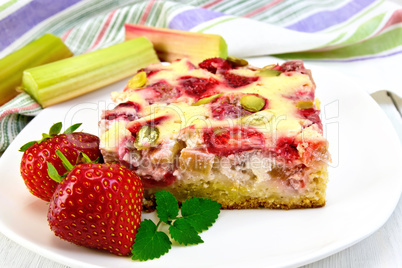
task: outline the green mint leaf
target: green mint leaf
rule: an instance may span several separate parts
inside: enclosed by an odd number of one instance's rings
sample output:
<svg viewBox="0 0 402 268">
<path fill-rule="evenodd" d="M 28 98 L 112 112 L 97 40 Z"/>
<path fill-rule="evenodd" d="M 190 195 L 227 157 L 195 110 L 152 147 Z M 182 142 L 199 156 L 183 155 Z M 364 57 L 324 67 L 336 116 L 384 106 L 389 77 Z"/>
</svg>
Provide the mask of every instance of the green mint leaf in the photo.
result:
<svg viewBox="0 0 402 268">
<path fill-rule="evenodd" d="M 72 133 L 79 128 L 82 124 L 83 123 L 78 123 L 76 124 L 75 124 L 66 129 L 63 133 L 66 134 Z"/>
<path fill-rule="evenodd" d="M 172 238 L 178 242 L 178 243 L 183 244 L 186 246 L 190 244 L 195 245 L 193 244 L 198 244 L 203 243 L 203 241 L 199 235 L 198 234 L 198 233 L 190 223 L 183 218 L 178 218 L 169 228 L 169 232 Z"/>
<path fill-rule="evenodd" d="M 63 177 L 59 175 L 56 169 L 53 164 L 52 164 L 49 162 L 47 162 L 48 173 L 50 178 L 59 183 L 62 181 Z"/>
<path fill-rule="evenodd" d="M 217 219 L 220 212 L 221 205 L 215 201 L 209 200 L 211 199 L 206 199 L 194 197 L 183 202 L 181 209 L 181 213 L 183 217 L 188 223 L 192 225 L 197 232 L 201 232 L 208 229 Z"/>
<path fill-rule="evenodd" d="M 170 250 L 172 244 L 168 236 L 164 232 L 157 231 L 157 227 L 152 220 L 145 219 L 141 222 L 132 250 L 132 259 L 135 260 L 144 261 L 153 259 L 158 258 L 166 253 Z"/>
<path fill-rule="evenodd" d="M 51 136 L 55 136 L 59 134 L 61 130 L 62 126 L 62 123 L 61 122 L 57 122 L 59 123 L 54 123 L 56 124 L 52 125 L 49 131 L 49 135 Z"/>
<path fill-rule="evenodd" d="M 175 219 L 178 215 L 179 211 L 179 207 L 177 201 L 174 196 L 170 192 L 166 191 L 158 191 L 155 193 L 156 201 L 156 210 L 157 214 L 161 221 L 168 223 L 169 220 L 171 220 Z"/>
<path fill-rule="evenodd" d="M 30 142 L 29 142 L 25 144 L 22 146 L 21 147 L 19 150 L 20 152 L 24 152 L 26 150 L 31 146 L 36 143 L 37 143 L 36 141 L 32 141 Z"/>
</svg>

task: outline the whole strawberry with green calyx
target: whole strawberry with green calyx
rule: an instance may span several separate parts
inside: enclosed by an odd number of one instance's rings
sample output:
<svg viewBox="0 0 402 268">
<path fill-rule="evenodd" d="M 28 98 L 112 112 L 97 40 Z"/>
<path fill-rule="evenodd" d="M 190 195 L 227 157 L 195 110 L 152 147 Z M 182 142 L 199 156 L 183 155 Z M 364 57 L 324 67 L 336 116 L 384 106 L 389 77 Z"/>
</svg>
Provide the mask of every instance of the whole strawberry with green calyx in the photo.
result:
<svg viewBox="0 0 402 268">
<path fill-rule="evenodd" d="M 75 244 L 91 248 L 106 250 L 114 254 L 124 256 L 130 254 L 141 220 L 143 189 L 141 180 L 134 172 L 116 163 L 106 163 L 102 164 L 92 163 L 85 163 L 74 166 L 59 152 L 55 152 L 62 160 L 68 171 L 64 179 L 58 174 L 52 164 L 48 163 L 50 176 L 60 182 L 50 202 L 48 213 L 48 220 L 51 230 L 59 237 Z M 85 159 L 90 160 L 84 155 Z"/>
<path fill-rule="evenodd" d="M 55 154 L 56 150 L 60 150 L 70 162 L 75 163 L 80 161 L 80 152 L 85 153 L 90 159 L 94 160 L 101 157 L 99 146 L 99 137 L 90 134 L 81 132 L 73 132 L 79 128 L 81 124 L 74 124 L 62 133 L 60 133 L 63 124 L 60 122 L 55 124 L 50 128 L 49 133 L 42 133 L 42 140 L 29 142 L 21 147 L 20 151 L 24 152 L 21 162 L 20 171 L 22 177 L 27 187 L 32 194 L 46 201 L 50 201 L 58 183 L 49 177 L 47 169 L 47 162 L 52 163 L 60 175 L 67 171 L 63 165 L 61 159 Z"/>
</svg>

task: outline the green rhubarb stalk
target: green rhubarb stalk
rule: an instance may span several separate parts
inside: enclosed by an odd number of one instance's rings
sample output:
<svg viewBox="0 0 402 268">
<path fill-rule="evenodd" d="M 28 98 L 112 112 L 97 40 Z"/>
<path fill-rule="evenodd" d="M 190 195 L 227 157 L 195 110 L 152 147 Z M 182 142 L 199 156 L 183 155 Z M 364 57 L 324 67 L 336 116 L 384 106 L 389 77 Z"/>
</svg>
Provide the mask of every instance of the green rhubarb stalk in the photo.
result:
<svg viewBox="0 0 402 268">
<path fill-rule="evenodd" d="M 1 105 L 13 98 L 19 93 L 16 89 L 22 84 L 23 71 L 26 69 L 52 62 L 73 56 L 73 54 L 63 42 L 60 38 L 51 34 L 46 34 L 38 39 L 28 44 L 22 48 L 8 55 L 0 60 L 0 105 Z"/>
<path fill-rule="evenodd" d="M 81 95 L 110 84 L 127 77 L 134 75 L 138 69 L 148 66 L 150 64 L 159 62 L 151 42 L 144 37 L 141 37 L 92 52 L 26 70 L 23 74 L 23 89 L 35 99 L 43 108 Z"/>
<path fill-rule="evenodd" d="M 220 35 L 200 33 L 169 29 L 130 24 L 125 24 L 125 39 L 128 40 L 142 36 L 147 37 L 152 42 L 160 60 L 163 61 L 171 62 L 177 59 L 185 58 L 189 58 L 192 63 L 196 64 L 208 58 L 218 57 L 225 58 L 227 57 L 227 45 L 224 39 Z"/>
</svg>

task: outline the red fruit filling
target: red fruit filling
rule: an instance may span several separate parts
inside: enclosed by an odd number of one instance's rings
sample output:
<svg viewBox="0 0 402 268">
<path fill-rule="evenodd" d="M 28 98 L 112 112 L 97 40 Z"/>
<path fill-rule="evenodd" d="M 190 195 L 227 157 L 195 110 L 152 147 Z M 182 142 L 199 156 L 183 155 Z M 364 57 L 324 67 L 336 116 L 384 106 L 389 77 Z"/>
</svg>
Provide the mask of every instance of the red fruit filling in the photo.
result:
<svg viewBox="0 0 402 268">
<path fill-rule="evenodd" d="M 131 149 L 134 148 L 135 137 L 133 136 L 127 136 L 123 138 L 119 146 L 118 147 L 118 154 L 119 162 L 126 167 L 130 169 L 134 168 L 133 167 L 133 166 L 130 162 L 132 161 L 132 157 L 130 155 Z"/>
<path fill-rule="evenodd" d="M 216 80 L 217 79 L 211 78 L 207 79 L 203 78 L 188 76 L 183 76 L 178 79 L 180 84 L 183 89 L 183 90 L 187 95 L 192 97 L 196 97 L 199 99 L 205 97 L 203 96 L 212 95 L 210 91 L 213 91 L 214 87 L 220 83 Z"/>
<path fill-rule="evenodd" d="M 196 69 L 196 66 L 188 60 L 186 61 L 185 62 L 187 66 L 188 70 L 192 70 Z M 182 61 L 182 59 L 177 59 L 172 62 L 172 63 Z"/>
<path fill-rule="evenodd" d="M 243 109 L 242 108 L 239 101 L 239 98 L 236 98 L 222 97 L 211 103 L 211 105 L 210 105 L 213 118 L 218 120 L 231 119 L 235 119 L 241 117 L 246 116 L 252 113 Z"/>
<path fill-rule="evenodd" d="M 275 153 L 281 158 L 285 161 L 289 163 L 299 158 L 299 153 L 297 149 L 297 143 L 295 143 L 294 138 L 290 137 L 280 137 L 276 142 L 276 146 L 274 150 L 274 154 Z"/>
<path fill-rule="evenodd" d="M 140 109 L 140 105 L 136 103 L 130 101 L 125 103 L 121 103 L 114 108 L 113 110 L 108 110 L 102 115 L 102 119 L 111 120 L 123 120 L 132 121 L 138 119 L 138 117 L 137 113 Z"/>
<path fill-rule="evenodd" d="M 233 68 L 232 64 L 226 60 L 221 58 L 209 58 L 211 59 L 207 59 L 200 63 L 199 62 L 199 67 L 208 71 L 214 74 L 221 72 L 224 72 Z"/>
<path fill-rule="evenodd" d="M 137 73 L 138 73 L 142 71 L 144 71 L 146 74 L 147 78 L 148 78 L 160 71 L 160 70 L 155 69 L 155 70 L 148 68 L 143 68 L 137 71 Z"/>
<path fill-rule="evenodd" d="M 323 126 L 319 116 L 320 112 L 320 110 L 317 110 L 313 108 L 309 108 L 311 109 L 300 109 L 298 112 L 299 114 L 302 118 L 310 120 L 313 123 L 311 124 L 316 124 L 321 131 L 323 130 Z"/>
<path fill-rule="evenodd" d="M 127 125 L 127 129 L 133 134 L 137 133 L 141 128 L 142 126 L 147 125 L 153 127 L 158 125 L 163 121 L 169 118 L 169 116 L 168 115 L 164 115 L 156 118 L 145 121 L 136 121 L 132 122 Z"/>
<path fill-rule="evenodd" d="M 283 72 L 296 72 L 305 73 L 306 71 L 305 67 L 304 66 L 303 61 L 299 60 L 291 60 L 293 61 L 288 61 L 282 64 L 278 70 L 279 70 Z"/>
<path fill-rule="evenodd" d="M 224 72 L 223 75 L 228 85 L 233 88 L 237 88 L 245 86 L 250 84 L 258 80 L 260 78 L 258 77 L 250 77 L 237 75 L 229 72 Z"/>
<path fill-rule="evenodd" d="M 176 176 L 175 176 L 170 172 L 166 172 L 162 180 L 156 180 L 150 175 L 141 176 L 141 178 L 143 185 L 144 188 L 165 187 L 170 185 L 176 180 Z"/>
<path fill-rule="evenodd" d="M 264 135 L 260 132 L 251 128 L 230 127 L 228 128 L 212 128 L 206 129 L 203 136 L 204 142 L 206 144 L 208 152 L 215 154 L 219 156 L 226 156 L 244 151 L 263 148 L 265 143 Z"/>
<path fill-rule="evenodd" d="M 139 90 L 141 91 L 145 91 L 149 90 L 153 92 L 145 97 L 146 100 L 151 104 L 158 102 L 168 102 L 174 100 L 180 96 L 181 94 L 179 90 L 177 88 L 163 80 L 160 81 L 149 85 L 143 89 Z"/>
<path fill-rule="evenodd" d="M 302 161 L 306 166 L 310 166 L 311 165 L 318 160 L 318 161 L 327 159 L 325 157 L 327 144 L 326 141 L 304 141 L 303 144 L 304 149 L 301 155 Z"/>
</svg>

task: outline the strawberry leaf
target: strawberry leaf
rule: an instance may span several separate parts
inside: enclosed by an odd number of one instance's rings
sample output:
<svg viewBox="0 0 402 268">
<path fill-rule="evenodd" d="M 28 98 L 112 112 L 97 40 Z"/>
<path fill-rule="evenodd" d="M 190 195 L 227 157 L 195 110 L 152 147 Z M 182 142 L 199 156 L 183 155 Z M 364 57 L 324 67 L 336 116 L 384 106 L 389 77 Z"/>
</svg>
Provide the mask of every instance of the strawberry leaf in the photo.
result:
<svg viewBox="0 0 402 268">
<path fill-rule="evenodd" d="M 52 164 L 49 162 L 47 162 L 48 172 L 50 178 L 59 183 L 62 181 L 63 177 L 59 175 L 56 169 L 53 164 Z"/>
<path fill-rule="evenodd" d="M 166 223 L 169 223 L 169 220 L 173 220 L 174 219 L 178 216 L 179 208 L 178 204 L 175 198 L 170 192 L 166 191 L 159 191 L 155 193 L 156 201 L 156 211 L 160 220 Z"/>
<path fill-rule="evenodd" d="M 43 141 L 51 138 L 52 136 L 46 133 L 42 133 L 42 137 L 41 141 Z"/>
<path fill-rule="evenodd" d="M 66 129 L 63 133 L 66 134 L 72 133 L 79 128 L 82 124 L 83 123 L 78 123 L 76 124 L 75 124 Z"/>
<path fill-rule="evenodd" d="M 201 232 L 208 229 L 217 219 L 220 212 L 221 205 L 215 201 L 209 200 L 211 199 L 206 199 L 194 197 L 183 202 L 181 209 L 182 216 L 188 223 L 192 225 L 197 232 Z"/>
<path fill-rule="evenodd" d="M 31 146 L 36 143 L 38 142 L 36 141 L 31 141 L 27 143 L 20 147 L 19 151 L 22 152 L 23 152 L 29 148 Z"/>
<path fill-rule="evenodd" d="M 190 223 L 183 218 L 178 218 L 169 228 L 169 232 L 172 238 L 178 242 L 178 243 L 183 244 L 186 246 L 190 244 L 198 244 L 203 243 L 203 241 L 194 228 Z"/>
<path fill-rule="evenodd" d="M 62 128 L 62 123 L 60 122 L 53 124 L 49 130 L 49 133 L 42 133 L 42 139 L 38 141 L 32 141 L 25 144 L 19 149 L 20 152 L 24 152 L 26 150 L 36 142 L 39 143 L 46 140 L 58 135 L 60 132 Z M 71 126 L 64 131 L 63 134 L 68 134 L 73 132 L 79 128 L 82 124 L 83 123 L 78 123 Z"/>
<path fill-rule="evenodd" d="M 63 166 L 68 170 L 66 171 L 71 171 L 74 167 L 70 162 L 63 154 L 60 150 L 56 150 L 56 155 L 59 156 L 59 157 L 62 161 Z"/>
<path fill-rule="evenodd" d="M 158 258 L 166 253 L 170 250 L 172 244 L 168 236 L 164 232 L 157 231 L 157 227 L 152 220 L 145 219 L 141 223 L 136 236 L 135 242 L 132 249 L 132 259 L 142 261 Z"/>
<path fill-rule="evenodd" d="M 99 156 L 96 160 L 92 161 L 88 155 L 80 151 L 75 165 L 77 165 L 83 163 L 99 163 Z"/>
<path fill-rule="evenodd" d="M 60 122 L 53 124 L 49 131 L 49 135 L 51 136 L 55 136 L 59 134 L 61 130 L 62 126 L 62 123 Z"/>
</svg>

